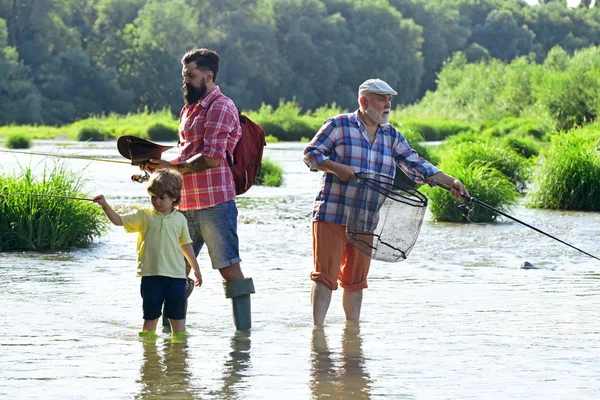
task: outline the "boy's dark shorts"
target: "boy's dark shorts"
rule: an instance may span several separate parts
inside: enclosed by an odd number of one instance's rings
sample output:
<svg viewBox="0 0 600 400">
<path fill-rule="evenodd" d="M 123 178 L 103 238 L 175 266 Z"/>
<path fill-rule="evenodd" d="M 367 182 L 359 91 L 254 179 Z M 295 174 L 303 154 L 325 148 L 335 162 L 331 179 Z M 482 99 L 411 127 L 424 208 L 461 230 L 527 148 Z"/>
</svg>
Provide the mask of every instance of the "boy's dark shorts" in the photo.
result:
<svg viewBox="0 0 600 400">
<path fill-rule="evenodd" d="M 153 320 L 159 318 L 164 305 L 164 317 L 171 319 L 178 320 L 185 319 L 186 293 L 186 278 L 174 278 L 162 276 L 143 276 L 141 282 L 140 290 L 143 301 L 143 320 Z"/>
</svg>

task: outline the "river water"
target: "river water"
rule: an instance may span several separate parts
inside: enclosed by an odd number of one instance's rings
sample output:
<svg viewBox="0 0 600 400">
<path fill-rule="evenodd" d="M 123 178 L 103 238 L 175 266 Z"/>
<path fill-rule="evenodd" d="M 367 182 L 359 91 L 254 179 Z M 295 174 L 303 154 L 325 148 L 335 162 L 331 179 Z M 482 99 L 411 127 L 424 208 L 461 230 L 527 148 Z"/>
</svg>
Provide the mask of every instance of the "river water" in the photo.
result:
<svg viewBox="0 0 600 400">
<path fill-rule="evenodd" d="M 205 283 L 189 297 L 187 344 L 172 344 L 165 333 L 152 345 L 137 340 L 142 321 L 139 281 L 135 276 L 135 236 L 115 227 L 90 248 L 50 253 L 16 252 L 0 253 L 0 398 L 14 399 L 410 399 L 600 399 L 600 262 L 510 220 L 492 225 L 464 225 L 433 222 L 428 213 L 419 238 L 409 258 L 401 263 L 373 262 L 365 295 L 360 328 L 345 327 L 340 291 L 334 293 L 324 332 L 313 332 L 310 301 L 312 259 L 309 214 L 319 174 L 309 172 L 301 159 L 303 143 L 268 144 L 265 155 L 283 166 L 285 182 L 281 188 L 254 187 L 237 201 L 240 209 L 239 230 L 243 271 L 254 279 L 256 294 L 252 296 L 253 328 L 249 335 L 234 333 L 230 302 L 224 297 L 219 273 L 211 270 L 205 249 L 199 257 Z M 600 253 L 600 213 L 566 212 L 527 209 L 520 206 L 511 211 L 514 216 L 595 255 Z M 150 205 L 143 185 L 132 183 L 129 178 L 138 169 L 125 165 L 68 159 L 67 163 L 90 179 L 85 191 L 91 197 L 102 192 L 113 206 Z M 114 143 L 85 144 L 38 140 L 30 151 L 117 158 Z M 44 157 L 0 154 L 0 174 L 29 165 L 36 171 L 42 169 Z M 518 268 L 526 260 L 539 268 L 528 270 Z"/>
</svg>

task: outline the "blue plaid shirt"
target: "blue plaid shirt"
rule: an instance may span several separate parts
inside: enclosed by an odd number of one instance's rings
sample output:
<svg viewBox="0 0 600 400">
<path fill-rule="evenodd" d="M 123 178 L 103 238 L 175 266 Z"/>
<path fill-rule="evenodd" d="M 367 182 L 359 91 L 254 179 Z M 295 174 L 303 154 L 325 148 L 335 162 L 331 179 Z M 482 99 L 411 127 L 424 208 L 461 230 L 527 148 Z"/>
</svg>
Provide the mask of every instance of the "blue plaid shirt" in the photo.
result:
<svg viewBox="0 0 600 400">
<path fill-rule="evenodd" d="M 409 178 L 420 183 L 424 183 L 426 178 L 440 171 L 440 170 L 421 157 L 409 145 L 401 133 L 390 124 L 379 126 L 374 143 L 370 144 L 366 130 L 358 115 L 358 111 L 351 114 L 342 114 L 327 120 L 306 148 L 304 152 L 304 161 L 312 171 L 317 171 L 319 166 L 327 159 L 339 163 L 349 165 L 357 172 L 368 172 L 393 178 L 396 172 L 395 165 L 398 165 Z M 320 187 L 315 200 L 313 211 L 313 221 L 323 221 L 346 225 L 346 219 L 356 193 L 357 185 L 356 180 L 345 182 L 340 181 L 334 174 L 324 173 L 320 183 Z"/>
</svg>

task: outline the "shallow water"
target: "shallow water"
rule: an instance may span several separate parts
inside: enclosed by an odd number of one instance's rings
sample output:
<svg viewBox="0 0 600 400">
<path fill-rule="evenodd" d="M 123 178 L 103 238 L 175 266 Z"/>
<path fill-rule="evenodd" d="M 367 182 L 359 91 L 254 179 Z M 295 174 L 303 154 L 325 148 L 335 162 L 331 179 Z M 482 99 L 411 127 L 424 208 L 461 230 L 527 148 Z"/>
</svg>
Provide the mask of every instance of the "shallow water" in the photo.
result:
<svg viewBox="0 0 600 400">
<path fill-rule="evenodd" d="M 303 144 L 268 144 L 265 155 L 283 165 L 286 182 L 282 188 L 256 187 L 239 199 L 241 255 L 245 274 L 254 278 L 256 293 L 252 298 L 253 328 L 250 336 L 234 333 L 229 300 L 224 298 L 219 274 L 211 270 L 205 250 L 199 255 L 205 284 L 190 295 L 187 344 L 171 344 L 163 332 L 155 344 L 142 343 L 136 338 L 142 322 L 138 280 L 135 276 L 135 236 L 114 227 L 91 248 L 57 253 L 0 253 L 0 301 L 4 323 L 0 327 L 0 398 L 213 399 L 258 399 L 273 398 L 306 399 L 600 399 L 600 262 L 514 222 L 485 225 L 460 225 L 433 222 L 428 214 L 420 236 L 408 260 L 394 264 L 373 262 L 364 301 L 360 329 L 345 327 L 340 292 L 335 292 L 324 332 L 313 333 L 309 298 L 312 261 L 309 216 L 318 174 L 309 172 L 300 159 Z M 511 214 L 596 256 L 600 251 L 600 213 L 560 212 L 517 208 Z M 137 169 L 127 165 L 69 160 L 74 169 L 86 169 L 88 195 L 105 194 L 112 205 L 149 204 L 144 187 L 128 180 Z M 114 143 L 73 144 L 59 149 L 53 141 L 40 141 L 30 150 L 116 158 Z M 40 171 L 43 158 L 0 154 L 0 173 L 18 170 L 18 162 Z M 525 260 L 539 269 L 518 269 Z"/>
</svg>

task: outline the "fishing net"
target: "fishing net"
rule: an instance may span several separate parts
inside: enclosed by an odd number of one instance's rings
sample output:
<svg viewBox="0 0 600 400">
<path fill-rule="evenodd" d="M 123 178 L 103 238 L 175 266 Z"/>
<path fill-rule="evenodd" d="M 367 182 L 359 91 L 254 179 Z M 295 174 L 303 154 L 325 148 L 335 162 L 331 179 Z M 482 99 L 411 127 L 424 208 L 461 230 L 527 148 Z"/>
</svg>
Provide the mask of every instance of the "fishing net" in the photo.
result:
<svg viewBox="0 0 600 400">
<path fill-rule="evenodd" d="M 427 205 L 427 198 L 416 189 L 400 182 L 394 183 L 393 179 L 385 176 L 364 172 L 358 174 L 358 182 L 353 203 L 350 209 L 347 220 L 346 231 L 348 241 L 362 252 L 373 259 L 389 262 L 399 262 L 407 258 L 417 239 L 423 220 Z"/>
</svg>

